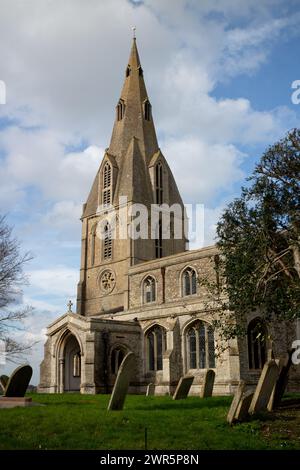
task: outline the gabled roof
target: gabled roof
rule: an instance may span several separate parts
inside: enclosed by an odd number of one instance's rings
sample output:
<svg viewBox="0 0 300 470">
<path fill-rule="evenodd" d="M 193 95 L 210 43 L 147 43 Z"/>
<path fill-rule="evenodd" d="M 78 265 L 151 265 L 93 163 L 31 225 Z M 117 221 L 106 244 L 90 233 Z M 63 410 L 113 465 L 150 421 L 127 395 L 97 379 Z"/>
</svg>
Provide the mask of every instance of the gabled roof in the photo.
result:
<svg viewBox="0 0 300 470">
<path fill-rule="evenodd" d="M 147 205 L 153 203 L 151 184 L 149 174 L 143 157 L 141 151 L 139 139 L 132 137 L 121 168 L 116 191 L 117 196 L 127 196 L 128 202 L 130 201 Z"/>
<path fill-rule="evenodd" d="M 158 163 L 156 162 L 161 161 L 164 167 L 168 173 L 168 182 L 169 198 L 169 202 L 171 206 L 174 203 L 179 203 L 183 206 L 183 203 L 176 183 L 173 175 L 167 161 L 162 153 L 160 149 L 158 149 L 158 151 L 154 154 L 149 163 L 149 168 L 153 167 Z"/>
<path fill-rule="evenodd" d="M 106 151 L 95 178 L 86 203 L 84 206 L 82 217 L 87 217 L 96 214 L 99 202 L 99 186 L 100 182 L 99 180 L 101 171 L 103 166 L 106 161 L 109 161 L 114 168 L 119 168 L 113 155 L 111 155 Z"/>
<path fill-rule="evenodd" d="M 82 218 L 83 218 L 96 214 L 96 213 L 98 206 L 99 181 L 100 167 L 98 170 L 88 197 L 87 200 L 86 204 L 83 205 L 83 211 Z"/>
</svg>

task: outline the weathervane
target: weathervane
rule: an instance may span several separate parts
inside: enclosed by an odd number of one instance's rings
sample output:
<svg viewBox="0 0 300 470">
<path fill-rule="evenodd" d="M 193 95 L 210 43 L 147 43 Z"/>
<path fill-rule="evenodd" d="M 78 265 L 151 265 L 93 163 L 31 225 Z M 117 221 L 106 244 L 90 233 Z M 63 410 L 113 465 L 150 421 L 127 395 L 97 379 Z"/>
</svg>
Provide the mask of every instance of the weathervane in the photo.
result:
<svg viewBox="0 0 300 470">
<path fill-rule="evenodd" d="M 133 39 L 136 39 L 136 26 L 134 26 L 132 27 L 133 35 Z"/>
</svg>

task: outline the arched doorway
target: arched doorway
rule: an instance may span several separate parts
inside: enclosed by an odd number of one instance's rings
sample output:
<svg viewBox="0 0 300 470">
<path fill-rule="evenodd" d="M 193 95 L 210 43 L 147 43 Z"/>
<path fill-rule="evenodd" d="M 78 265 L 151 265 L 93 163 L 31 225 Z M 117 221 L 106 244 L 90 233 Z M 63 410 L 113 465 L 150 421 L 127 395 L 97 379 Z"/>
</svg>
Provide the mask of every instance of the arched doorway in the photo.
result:
<svg viewBox="0 0 300 470">
<path fill-rule="evenodd" d="M 71 334 L 66 337 L 64 348 L 64 383 L 63 390 L 66 392 L 71 392 L 80 391 L 81 375 L 81 355 L 80 346 L 75 336 Z"/>
</svg>

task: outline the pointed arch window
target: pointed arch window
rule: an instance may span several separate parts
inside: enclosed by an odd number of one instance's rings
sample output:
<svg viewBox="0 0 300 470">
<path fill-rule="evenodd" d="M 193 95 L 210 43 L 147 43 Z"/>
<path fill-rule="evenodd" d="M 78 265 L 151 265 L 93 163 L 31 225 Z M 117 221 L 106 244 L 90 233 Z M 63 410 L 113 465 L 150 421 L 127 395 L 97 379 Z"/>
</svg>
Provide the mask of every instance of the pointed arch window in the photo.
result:
<svg viewBox="0 0 300 470">
<path fill-rule="evenodd" d="M 156 166 L 155 167 L 155 194 L 156 204 L 161 205 L 163 202 L 163 167 L 161 162 L 158 162 Z"/>
<path fill-rule="evenodd" d="M 103 258 L 104 260 L 108 260 L 112 258 L 112 230 L 110 225 L 107 221 L 104 225 L 103 232 Z"/>
<path fill-rule="evenodd" d="M 249 369 L 262 369 L 265 362 L 267 358 L 267 329 L 265 324 L 260 318 L 256 318 L 249 323 L 247 331 L 248 349 L 248 353 Z"/>
<path fill-rule="evenodd" d="M 103 169 L 102 194 L 102 200 L 103 206 L 107 206 L 111 204 L 112 202 L 112 168 L 108 161 L 106 162 Z"/>
<path fill-rule="evenodd" d="M 155 302 L 156 298 L 156 283 L 155 279 L 151 276 L 147 276 L 147 277 L 143 282 L 143 299 L 144 303 L 148 303 Z"/>
<path fill-rule="evenodd" d="M 174 215 L 172 212 L 170 219 L 170 238 L 174 243 L 175 230 Z"/>
<path fill-rule="evenodd" d="M 80 377 L 81 373 L 81 358 L 80 353 L 76 353 L 73 357 L 73 377 Z"/>
<path fill-rule="evenodd" d="M 95 252 L 96 238 L 96 234 L 97 224 L 94 224 L 91 230 L 91 265 L 93 266 L 95 263 Z"/>
<path fill-rule="evenodd" d="M 184 296 L 193 295 L 197 293 L 197 275 L 195 269 L 188 267 L 183 271 L 182 276 L 182 295 Z"/>
<path fill-rule="evenodd" d="M 131 71 L 131 69 L 129 65 L 128 65 L 126 69 L 126 77 L 128 77 L 130 75 Z"/>
<path fill-rule="evenodd" d="M 215 350 L 214 331 L 211 325 L 206 322 L 198 320 L 188 328 L 186 334 L 187 356 L 187 364 L 189 369 L 194 369 L 215 368 Z"/>
<path fill-rule="evenodd" d="M 163 354 L 166 349 L 166 330 L 162 327 L 156 325 L 147 332 L 146 336 L 147 356 L 148 370 L 153 371 L 163 370 Z"/>
<path fill-rule="evenodd" d="M 124 100 L 120 99 L 117 106 L 117 120 L 119 121 L 123 119 L 125 112 L 125 105 Z"/>
<path fill-rule="evenodd" d="M 151 115 L 152 113 L 151 109 L 151 105 L 149 101 L 150 100 L 145 100 L 144 103 L 144 116 L 145 120 L 150 121 L 151 119 Z"/>
<path fill-rule="evenodd" d="M 161 213 L 160 215 L 158 224 L 156 228 L 155 250 L 155 254 L 156 258 L 162 258 L 163 256 L 162 236 L 162 222 Z"/>
</svg>

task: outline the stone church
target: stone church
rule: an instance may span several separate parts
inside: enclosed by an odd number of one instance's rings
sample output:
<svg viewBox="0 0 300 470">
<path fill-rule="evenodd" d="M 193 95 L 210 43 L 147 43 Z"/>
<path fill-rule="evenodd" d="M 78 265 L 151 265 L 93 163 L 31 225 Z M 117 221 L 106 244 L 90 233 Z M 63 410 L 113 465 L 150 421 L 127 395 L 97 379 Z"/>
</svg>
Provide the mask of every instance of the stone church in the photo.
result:
<svg viewBox="0 0 300 470">
<path fill-rule="evenodd" d="M 155 394 L 172 394 L 181 375 L 189 374 L 195 376 L 190 394 L 199 394 L 205 369 L 212 368 L 216 374 L 214 395 L 232 394 L 239 380 L 243 379 L 252 384 L 256 383 L 267 354 L 267 343 L 257 340 L 255 332 L 259 321 L 257 314 L 249 315 L 248 336 L 241 340 L 231 340 L 221 355 L 215 353 L 220 339 L 211 324 L 216 314 L 208 305 L 206 292 L 199 279 L 216 275 L 217 247 L 211 246 L 189 251 L 185 231 L 175 237 L 172 227 L 178 217 L 184 228 L 186 223 L 184 206 L 173 175 L 158 144 L 152 114 L 151 104 L 145 86 L 144 75 L 134 38 L 125 74 L 123 87 L 117 108 L 111 140 L 103 158 L 82 212 L 82 244 L 80 278 L 78 285 L 76 314 L 70 310 L 48 326 L 44 357 L 41 365 L 40 392 L 59 393 L 74 391 L 93 394 L 111 392 L 122 358 L 131 350 L 135 356 L 134 378 L 130 388 L 131 393 L 144 393 L 149 382 L 155 384 Z M 161 218 L 159 217 L 154 237 L 113 237 L 113 231 L 120 222 L 117 216 L 114 229 L 111 224 L 110 210 L 120 211 L 121 204 L 129 214 L 136 203 L 148 209 L 153 205 L 175 205 L 183 210 L 170 218 L 170 237 L 162 237 Z M 294 333 L 284 326 L 271 332 L 276 357 L 291 348 Z M 98 235 L 100 225 L 102 237 Z"/>
</svg>

